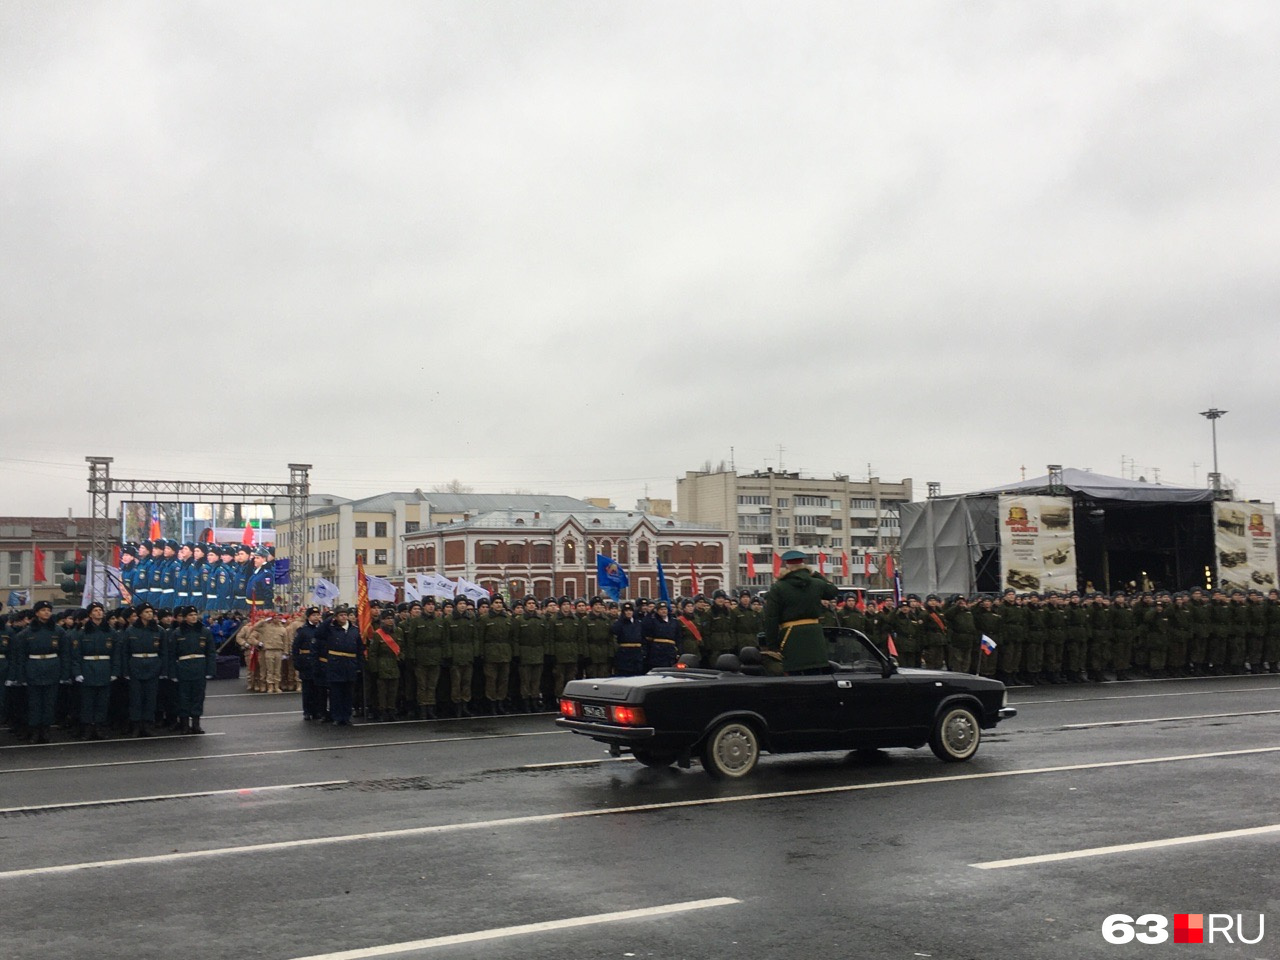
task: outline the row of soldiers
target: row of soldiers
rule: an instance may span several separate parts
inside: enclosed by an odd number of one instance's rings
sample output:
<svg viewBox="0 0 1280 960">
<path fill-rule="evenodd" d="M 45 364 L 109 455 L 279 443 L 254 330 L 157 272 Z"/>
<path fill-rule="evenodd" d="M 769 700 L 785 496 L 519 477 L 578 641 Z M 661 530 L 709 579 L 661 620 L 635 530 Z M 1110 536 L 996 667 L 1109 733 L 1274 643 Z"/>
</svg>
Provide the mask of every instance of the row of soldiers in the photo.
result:
<svg viewBox="0 0 1280 960">
<path fill-rule="evenodd" d="M 1177 593 L 1151 592 L 1138 594 L 1064 593 L 1020 595 L 1011 590 L 1000 596 L 953 597 L 944 604 L 939 597 L 910 595 L 900 605 L 887 604 L 877 610 L 860 611 L 851 604 L 831 614 L 831 622 L 858 628 L 885 647 L 892 636 L 900 663 L 991 675 L 1007 683 L 1039 684 L 1157 677 L 1280 672 L 1280 593 L 1196 589 Z M 989 654 L 983 650 L 983 636 L 995 643 Z"/>
<path fill-rule="evenodd" d="M 104 739 L 104 732 L 112 727 L 139 737 L 150 736 L 158 716 L 179 732 L 200 734 L 207 680 L 216 674 L 216 649 L 213 635 L 193 605 L 165 611 L 163 618 L 148 604 L 109 615 L 101 603 L 90 603 L 85 609 L 56 612 L 48 601 L 37 602 L 30 610 L 11 613 L 0 628 L 0 715 L 19 738 L 47 744 L 54 723 L 86 739 Z"/>
<path fill-rule="evenodd" d="M 193 605 L 201 613 L 234 610 L 268 610 L 273 608 L 274 564 L 271 547 L 253 548 L 244 543 L 215 545 L 189 541 L 181 543 L 172 539 L 157 539 L 125 544 L 121 549 L 121 591 L 123 599 L 135 606 L 148 603 L 159 609 Z"/>
</svg>

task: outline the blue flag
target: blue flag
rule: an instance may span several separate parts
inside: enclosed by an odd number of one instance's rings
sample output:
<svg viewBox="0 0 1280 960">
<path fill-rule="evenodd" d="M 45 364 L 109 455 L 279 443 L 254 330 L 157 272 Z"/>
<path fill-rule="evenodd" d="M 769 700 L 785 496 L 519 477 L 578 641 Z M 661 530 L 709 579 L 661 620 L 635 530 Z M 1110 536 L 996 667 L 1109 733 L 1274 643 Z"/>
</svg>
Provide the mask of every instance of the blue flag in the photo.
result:
<svg viewBox="0 0 1280 960">
<path fill-rule="evenodd" d="M 29 591 L 24 591 L 13 590 L 9 592 L 7 602 L 10 607 L 22 607 L 28 604 L 29 600 Z"/>
<path fill-rule="evenodd" d="M 274 561 L 274 580 L 277 585 L 286 585 L 290 583 L 290 573 L 291 567 L 290 558 L 282 558 Z"/>
<path fill-rule="evenodd" d="M 597 555 L 597 580 L 600 589 L 614 601 L 618 601 L 620 592 L 628 587 L 629 580 L 625 571 L 612 559 L 603 555 Z"/>
<path fill-rule="evenodd" d="M 657 562 L 657 574 L 659 582 L 659 599 L 670 604 L 670 599 L 669 592 L 662 563 L 660 559 Z"/>
</svg>

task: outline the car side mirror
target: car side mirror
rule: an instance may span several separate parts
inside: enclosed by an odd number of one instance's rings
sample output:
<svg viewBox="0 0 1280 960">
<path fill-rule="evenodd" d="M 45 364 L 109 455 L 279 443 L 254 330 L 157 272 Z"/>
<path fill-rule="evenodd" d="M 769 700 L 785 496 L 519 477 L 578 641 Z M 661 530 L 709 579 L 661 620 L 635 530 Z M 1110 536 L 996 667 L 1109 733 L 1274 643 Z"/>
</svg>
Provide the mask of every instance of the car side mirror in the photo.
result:
<svg viewBox="0 0 1280 960">
<path fill-rule="evenodd" d="M 882 671 L 882 678 L 886 679 L 897 672 L 897 664 L 891 659 L 887 659 L 883 662 Z"/>
</svg>

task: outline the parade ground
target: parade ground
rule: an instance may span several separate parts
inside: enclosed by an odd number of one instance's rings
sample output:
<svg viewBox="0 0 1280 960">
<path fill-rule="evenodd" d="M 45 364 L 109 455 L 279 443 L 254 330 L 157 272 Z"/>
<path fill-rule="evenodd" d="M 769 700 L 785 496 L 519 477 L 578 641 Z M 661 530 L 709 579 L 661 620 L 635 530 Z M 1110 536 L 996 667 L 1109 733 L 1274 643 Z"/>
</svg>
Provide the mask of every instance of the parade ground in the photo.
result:
<svg viewBox="0 0 1280 960">
<path fill-rule="evenodd" d="M 341 729 L 302 721 L 298 694 L 246 695 L 243 680 L 211 683 L 205 735 L 32 745 L 0 740 L 0 888 L 7 960 L 297 958 L 758 958 L 1013 958 L 1065 960 L 1116 955 L 1277 958 L 1280 949 L 1280 676 L 1262 676 L 1015 688 L 1009 698 L 1020 714 L 990 733 L 971 763 L 941 764 L 927 749 L 858 757 L 838 753 L 769 757 L 743 782 L 714 782 L 699 769 L 649 769 L 556 727 L 551 715 L 367 724 Z M 1112 945 L 1102 935 L 1104 920 L 1118 914 L 1163 916 L 1173 930 L 1174 914 L 1239 915 L 1247 938 L 1192 947 Z"/>
</svg>

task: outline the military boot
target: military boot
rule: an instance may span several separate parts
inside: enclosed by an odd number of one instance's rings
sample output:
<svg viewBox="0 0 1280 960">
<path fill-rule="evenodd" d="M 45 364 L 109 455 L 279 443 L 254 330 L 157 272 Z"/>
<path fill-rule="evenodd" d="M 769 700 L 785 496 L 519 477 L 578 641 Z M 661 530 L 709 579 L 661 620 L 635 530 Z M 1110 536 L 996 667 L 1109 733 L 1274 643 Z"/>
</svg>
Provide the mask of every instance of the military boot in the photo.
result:
<svg viewBox="0 0 1280 960">
<path fill-rule="evenodd" d="M 49 743 L 49 727 L 45 726 L 42 726 L 35 729 L 33 740 L 34 743 L 39 744 L 45 744 Z"/>
<path fill-rule="evenodd" d="M 204 734 L 205 731 L 200 724 L 200 718 L 191 718 L 189 732 L 192 734 Z"/>
</svg>

